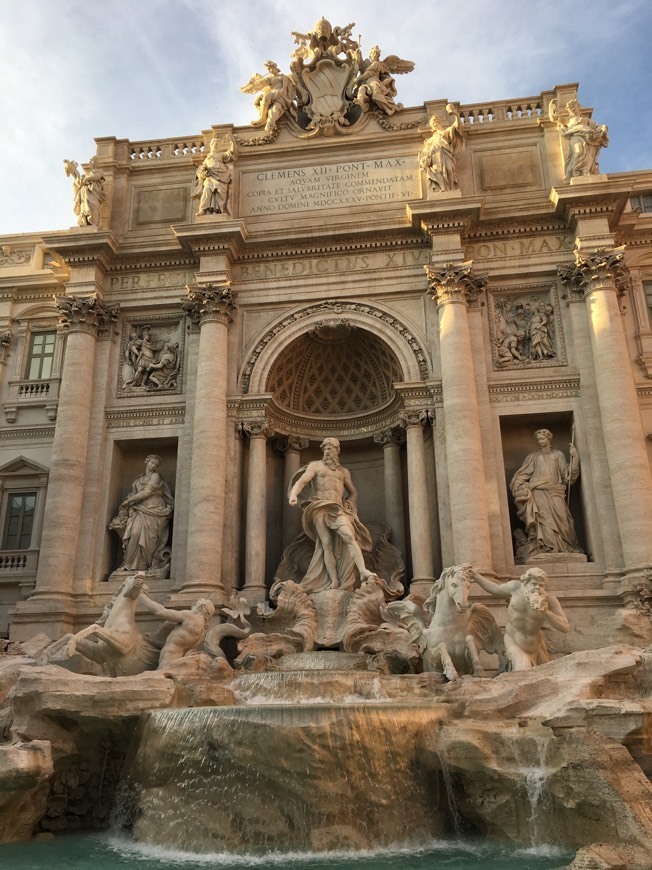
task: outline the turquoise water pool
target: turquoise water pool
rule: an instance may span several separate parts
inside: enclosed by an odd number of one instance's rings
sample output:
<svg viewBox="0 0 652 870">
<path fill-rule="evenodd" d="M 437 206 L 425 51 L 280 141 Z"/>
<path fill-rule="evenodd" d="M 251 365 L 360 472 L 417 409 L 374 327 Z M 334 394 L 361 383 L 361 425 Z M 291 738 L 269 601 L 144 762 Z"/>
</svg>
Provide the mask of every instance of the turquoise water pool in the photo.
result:
<svg viewBox="0 0 652 870">
<path fill-rule="evenodd" d="M 569 854 L 547 846 L 526 849 L 521 847 L 492 844 L 485 841 L 470 842 L 440 841 L 415 849 L 405 848 L 382 852 L 310 854 L 272 854 L 236 857 L 224 854 L 190 855 L 133 843 L 109 834 L 60 836 L 48 842 L 32 842 L 0 846 L 0 867 L 15 870 L 115 870 L 122 868 L 141 870 L 166 870 L 213 867 L 223 870 L 243 870 L 250 867 L 259 870 L 326 870 L 397 870 L 421 870 L 426 867 L 441 870 L 556 870 L 565 866 L 573 857 Z"/>
</svg>

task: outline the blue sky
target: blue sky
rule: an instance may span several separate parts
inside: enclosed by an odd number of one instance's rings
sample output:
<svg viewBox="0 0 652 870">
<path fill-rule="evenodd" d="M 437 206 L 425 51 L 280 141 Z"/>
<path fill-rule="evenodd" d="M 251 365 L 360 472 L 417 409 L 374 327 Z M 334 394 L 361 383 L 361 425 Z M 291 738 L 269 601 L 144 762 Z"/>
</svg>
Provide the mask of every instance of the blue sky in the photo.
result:
<svg viewBox="0 0 652 870">
<path fill-rule="evenodd" d="M 64 174 L 63 158 L 84 162 L 95 152 L 94 137 L 108 135 L 135 140 L 196 134 L 216 123 L 247 124 L 253 116 L 252 99 L 238 90 L 270 58 L 287 72 L 293 45 L 292 30 L 307 31 L 322 14 L 340 27 L 354 20 L 365 52 L 377 42 L 385 54 L 395 54 L 417 62 L 413 73 L 399 78 L 399 99 L 408 107 L 441 98 L 467 103 L 533 96 L 558 84 L 578 81 L 581 104 L 594 107 L 594 119 L 609 126 L 610 146 L 600 154 L 601 169 L 606 172 L 652 168 L 652 2 L 645 0 L 398 0 L 302 0 L 101 0 L 5 0 L 0 18 L 0 114 L 3 143 L 0 170 L 0 234 L 56 230 L 73 225 L 71 182 Z"/>
</svg>

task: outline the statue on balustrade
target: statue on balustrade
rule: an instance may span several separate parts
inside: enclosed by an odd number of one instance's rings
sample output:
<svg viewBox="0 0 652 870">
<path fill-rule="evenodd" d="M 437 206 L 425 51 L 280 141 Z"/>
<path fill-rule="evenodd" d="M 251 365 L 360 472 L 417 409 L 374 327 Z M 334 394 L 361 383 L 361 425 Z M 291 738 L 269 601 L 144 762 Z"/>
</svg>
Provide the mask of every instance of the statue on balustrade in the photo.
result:
<svg viewBox="0 0 652 870">
<path fill-rule="evenodd" d="M 542 630 L 544 626 L 566 633 L 572 630 L 556 596 L 547 592 L 547 575 L 539 568 L 529 568 L 519 580 L 497 583 L 486 578 L 473 569 L 470 569 L 474 580 L 487 592 L 495 597 L 509 599 L 504 637 L 504 643 L 508 671 L 521 671 L 550 661 Z"/>
<path fill-rule="evenodd" d="M 580 105 L 576 99 L 570 100 L 566 105 L 567 118 L 563 119 L 558 112 L 556 100 L 552 99 L 549 106 L 549 119 L 556 123 L 562 137 L 568 141 L 568 151 L 565 158 L 564 172 L 566 180 L 575 177 L 599 174 L 598 156 L 601 148 L 609 145 L 607 125 L 599 125 L 587 115 L 583 115 Z"/>
<path fill-rule="evenodd" d="M 130 495 L 121 503 L 118 515 L 109 526 L 121 536 L 123 549 L 123 562 L 119 570 L 128 571 L 165 572 L 169 566 L 169 553 L 168 549 L 169 525 L 174 508 L 174 500 L 167 484 L 158 470 L 161 463 L 160 455 L 148 455 L 145 461 L 145 472 L 134 480 Z"/>
<path fill-rule="evenodd" d="M 446 113 L 454 116 L 454 121 L 446 128 L 438 115 L 433 114 L 429 121 L 431 135 L 425 142 L 419 155 L 419 166 L 426 174 L 433 191 L 438 192 L 457 190 L 459 186 L 456 169 L 455 158 L 456 151 L 463 141 L 459 115 L 451 104 L 446 105 Z"/>
<path fill-rule="evenodd" d="M 96 167 L 97 159 L 94 155 L 89 162 L 89 169 L 80 176 L 78 164 L 73 160 L 64 160 L 64 164 L 66 175 L 73 178 L 74 212 L 77 217 L 77 223 L 79 227 L 90 226 L 98 226 L 100 221 L 100 214 L 101 206 L 107 197 L 103 187 L 105 179 L 101 170 Z"/>
<path fill-rule="evenodd" d="M 197 216 L 209 214 L 228 214 L 228 200 L 233 177 L 234 163 L 237 156 L 237 147 L 234 137 L 229 133 L 222 137 L 211 140 L 209 152 L 198 169 L 196 174 L 192 197 L 199 200 Z"/>
<path fill-rule="evenodd" d="M 365 567 L 363 551 L 372 551 L 371 535 L 358 518 L 356 505 L 357 493 L 348 470 L 341 465 L 339 460 L 340 444 L 337 438 L 326 438 L 322 443 L 323 459 L 309 463 L 290 491 L 289 498 L 290 505 L 297 505 L 298 496 L 310 485 L 312 490 L 307 499 L 302 502 L 303 515 L 302 520 L 304 533 L 315 543 L 313 557 L 300 584 L 309 593 L 332 589 L 351 589 L 375 575 Z"/>
<path fill-rule="evenodd" d="M 572 442 L 569 447 L 570 463 L 562 452 L 551 447 L 553 435 L 548 429 L 540 429 L 533 434 L 540 448 L 529 454 L 511 480 L 510 486 L 519 518 L 524 524 L 526 541 L 520 546 L 522 561 L 528 561 L 548 553 L 583 553 L 578 542 L 574 524 L 568 505 L 569 488 L 579 477 L 580 470 L 578 453 Z"/>
<path fill-rule="evenodd" d="M 260 92 L 254 101 L 254 105 L 258 113 L 258 118 L 251 122 L 252 127 L 264 127 L 265 133 L 271 134 L 274 130 L 278 121 L 291 107 L 296 95 L 296 87 L 291 77 L 283 73 L 275 62 L 269 60 L 264 64 L 268 71 L 268 75 L 254 74 L 246 85 L 240 88 L 243 93 L 252 94 Z"/>
</svg>

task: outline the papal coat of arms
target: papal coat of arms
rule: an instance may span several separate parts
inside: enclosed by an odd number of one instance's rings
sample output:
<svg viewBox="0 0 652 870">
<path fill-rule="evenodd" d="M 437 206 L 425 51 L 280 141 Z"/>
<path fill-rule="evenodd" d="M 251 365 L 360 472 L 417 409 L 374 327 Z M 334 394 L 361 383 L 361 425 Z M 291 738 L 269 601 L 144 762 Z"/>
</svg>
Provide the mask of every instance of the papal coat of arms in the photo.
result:
<svg viewBox="0 0 652 870">
<path fill-rule="evenodd" d="M 342 27 L 334 27 L 322 17 L 308 33 L 292 32 L 297 46 L 291 57 L 290 74 L 283 73 L 274 61 L 266 61 L 267 75 L 255 74 L 241 90 L 246 93 L 257 94 L 254 104 L 259 114 L 251 125 L 264 127 L 266 135 L 273 135 L 279 118 L 288 113 L 305 135 L 328 134 L 349 131 L 367 112 L 374 111 L 390 116 L 404 107 L 395 100 L 397 93 L 394 75 L 410 72 L 415 64 L 391 54 L 382 60 L 380 48 L 373 45 L 367 58 L 363 58 L 360 43 L 350 35 L 355 23 Z"/>
</svg>

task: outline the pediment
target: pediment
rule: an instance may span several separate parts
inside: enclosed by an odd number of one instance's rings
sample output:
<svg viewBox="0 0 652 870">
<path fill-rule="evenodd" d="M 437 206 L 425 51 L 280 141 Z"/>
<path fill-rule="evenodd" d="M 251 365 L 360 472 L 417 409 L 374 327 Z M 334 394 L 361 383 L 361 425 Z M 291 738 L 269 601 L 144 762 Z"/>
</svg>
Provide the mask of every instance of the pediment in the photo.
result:
<svg viewBox="0 0 652 870">
<path fill-rule="evenodd" d="M 19 456 L 4 465 L 0 466 L 0 476 L 4 476 L 8 475 L 15 476 L 36 475 L 49 474 L 50 469 L 23 456 Z"/>
</svg>

